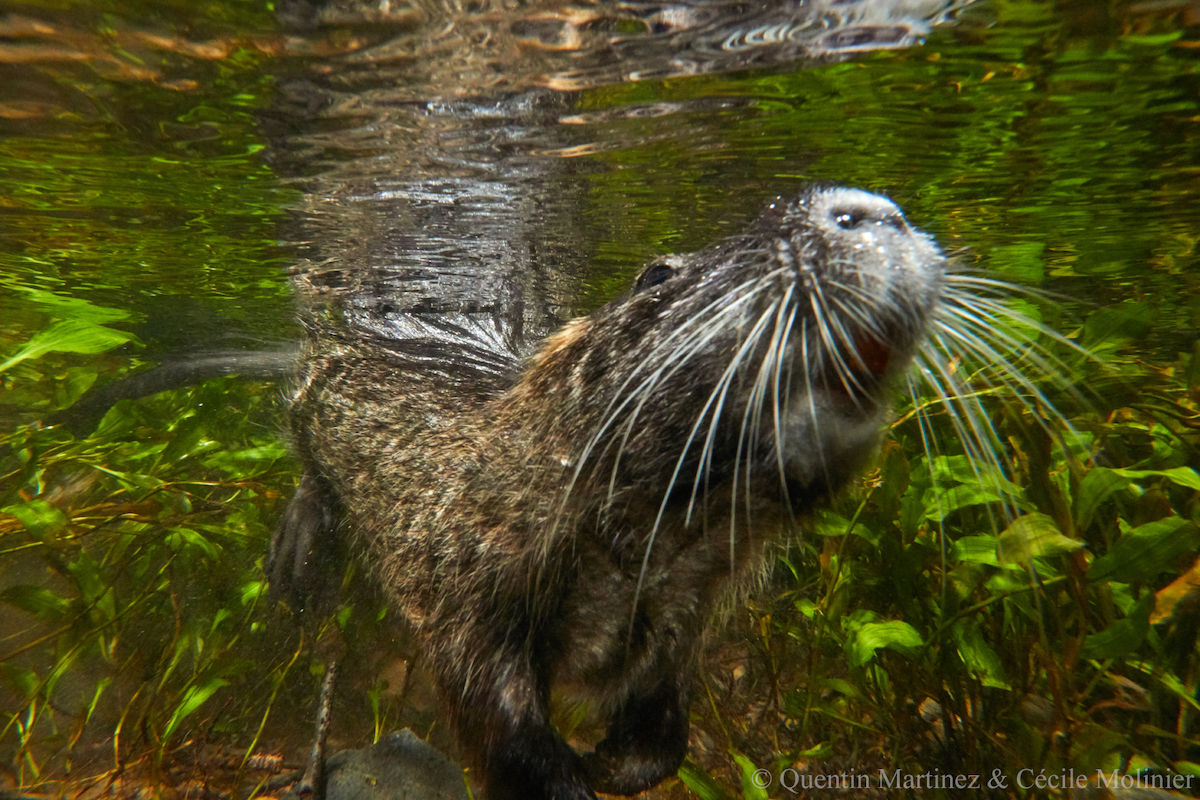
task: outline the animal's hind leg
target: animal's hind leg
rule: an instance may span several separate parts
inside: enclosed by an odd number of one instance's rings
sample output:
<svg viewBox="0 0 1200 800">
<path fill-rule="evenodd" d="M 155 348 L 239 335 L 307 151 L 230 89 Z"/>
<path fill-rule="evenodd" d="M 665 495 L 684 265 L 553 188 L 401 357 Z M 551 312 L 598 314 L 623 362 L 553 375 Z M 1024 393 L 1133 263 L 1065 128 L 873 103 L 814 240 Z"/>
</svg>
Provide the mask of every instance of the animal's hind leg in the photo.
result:
<svg viewBox="0 0 1200 800">
<path fill-rule="evenodd" d="M 475 661 L 442 653 L 443 663 L 435 665 L 445 695 L 456 700 L 453 711 L 460 744 L 470 753 L 483 773 L 487 800 L 595 800 L 595 795 L 588 786 L 583 759 L 559 735 L 549 722 L 549 693 L 546 672 L 535 667 L 528 645 L 496 641 L 495 626 L 490 631 L 468 630 L 455 637 L 464 647 L 471 647 Z M 486 653 L 486 662 L 480 663 L 481 653 Z"/>
<path fill-rule="evenodd" d="M 692 679 L 690 669 L 664 671 L 658 682 L 634 692 L 620 707 L 603 740 L 585 758 L 592 786 L 598 791 L 618 795 L 633 795 L 643 791 L 676 773 L 687 752 L 689 725 L 688 712 Z"/>
</svg>

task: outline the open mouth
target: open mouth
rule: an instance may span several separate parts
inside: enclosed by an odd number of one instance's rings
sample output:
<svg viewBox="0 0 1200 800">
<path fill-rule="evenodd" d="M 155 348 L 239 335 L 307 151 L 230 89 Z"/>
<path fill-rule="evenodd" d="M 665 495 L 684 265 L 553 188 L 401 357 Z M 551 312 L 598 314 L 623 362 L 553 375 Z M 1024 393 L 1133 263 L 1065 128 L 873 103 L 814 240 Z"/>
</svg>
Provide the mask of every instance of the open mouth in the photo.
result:
<svg viewBox="0 0 1200 800">
<path fill-rule="evenodd" d="M 852 369 L 864 372 L 876 380 L 881 380 L 887 372 L 893 350 L 889 345 L 871 336 L 861 336 L 855 339 L 854 347 L 858 355 L 857 364 L 852 364 Z"/>
<path fill-rule="evenodd" d="M 862 334 L 855 337 L 852 350 L 848 350 L 843 354 L 841 362 L 828 374 L 827 387 L 831 394 L 860 405 L 865 401 L 875 401 L 879 389 L 887 376 L 896 349 L 886 341 L 869 334 Z"/>
</svg>

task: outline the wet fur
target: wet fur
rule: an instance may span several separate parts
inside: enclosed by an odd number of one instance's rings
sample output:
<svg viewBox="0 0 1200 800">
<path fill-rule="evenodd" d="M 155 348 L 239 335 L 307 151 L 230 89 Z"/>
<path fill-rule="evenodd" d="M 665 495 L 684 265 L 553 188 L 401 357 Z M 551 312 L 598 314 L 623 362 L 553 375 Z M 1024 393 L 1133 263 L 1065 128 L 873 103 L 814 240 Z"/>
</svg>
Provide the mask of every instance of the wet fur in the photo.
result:
<svg viewBox="0 0 1200 800">
<path fill-rule="evenodd" d="M 488 331 L 400 340 L 360 333 L 334 311 L 311 326 L 291 411 L 293 440 L 304 465 L 304 477 L 272 547 L 272 583 L 301 607 L 320 591 L 319 562 L 330 558 L 347 528 L 364 543 L 370 568 L 394 605 L 425 640 L 434 673 L 451 708 L 461 745 L 483 773 L 488 800 L 583 800 L 594 791 L 635 795 L 675 773 L 686 753 L 693 674 L 702 635 L 720 599 L 756 580 L 769 544 L 794 533 L 798 520 L 854 476 L 875 449 L 894 385 L 926 338 L 945 288 L 944 257 L 928 237 L 910 227 L 891 202 L 858 190 L 818 187 L 771 205 L 749 231 L 696 253 L 665 257 L 650 264 L 629 294 L 550 336 L 529 360 Z M 590 754 L 576 754 L 548 723 L 550 687 L 559 684 L 585 688 L 612 720 L 606 736 Z"/>
</svg>

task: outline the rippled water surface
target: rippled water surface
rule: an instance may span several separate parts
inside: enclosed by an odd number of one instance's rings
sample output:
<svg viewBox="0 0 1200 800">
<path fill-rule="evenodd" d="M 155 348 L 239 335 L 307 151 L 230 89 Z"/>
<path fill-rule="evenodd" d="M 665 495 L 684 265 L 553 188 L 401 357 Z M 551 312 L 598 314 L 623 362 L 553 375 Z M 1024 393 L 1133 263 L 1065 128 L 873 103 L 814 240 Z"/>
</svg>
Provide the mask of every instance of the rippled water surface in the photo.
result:
<svg viewBox="0 0 1200 800">
<path fill-rule="evenodd" d="M 528 270 L 530 258 L 577 277 L 557 301 L 563 314 L 595 306 L 652 254 L 698 246 L 743 224 L 766 199 L 813 180 L 832 180 L 888 193 L 947 247 L 967 247 L 986 266 L 1101 305 L 1138 304 L 1148 312 L 1138 339 L 1164 355 L 1189 347 L 1189 269 L 1195 228 L 1189 198 L 1195 176 L 1196 63 L 1189 4 L 993 3 L 964 9 L 955 26 L 934 27 L 919 14 L 941 18 L 939 3 L 901 3 L 892 20 L 848 20 L 853 34 L 824 34 L 830 9 L 817 7 L 814 22 L 790 7 L 721 25 L 722 4 L 671 7 L 483 8 L 287 9 L 282 22 L 258 5 L 7 7 L 2 26 L 3 210 L 4 314 L 10 351 L 63 311 L 33 289 L 126 312 L 122 326 L 146 346 L 127 349 L 133 359 L 225 347 L 251 347 L 291 337 L 288 288 L 280 270 L 296 256 L 275 243 L 302 240 L 317 258 L 352 256 L 385 266 L 457 269 L 464 258 Z M 7 407 L 22 420 L 39 406 L 32 395 Z"/>
<path fill-rule="evenodd" d="M 1200 5 L 1191 0 L 1100 3 L 1093 0 L 941 2 L 635 3 L 287 4 L 231 0 L 198 2 L 0 2 L 0 433 L 21 432 L 96 387 L 154 365 L 290 347 L 298 337 L 289 271 L 301 276 L 301 306 L 337 296 L 372 313 L 382 290 L 397 307 L 468 313 L 517 304 L 524 324 L 540 329 L 586 312 L 617 295 L 644 262 L 658 254 L 694 249 L 739 229 L 770 199 L 813 181 L 834 181 L 885 193 L 959 258 L 1060 297 L 1037 310 L 1049 323 L 1144 375 L 1194 374 L 1200 296 Z M 70 701 L 113 719 L 145 699 L 127 670 L 193 675 L 193 698 L 141 714 L 172 734 L 211 693 L 263 665 L 203 661 L 204 643 L 229 618 L 231 654 L 259 629 L 235 613 L 260 597 L 260 578 L 207 567 L 153 598 L 150 589 L 199 557 L 188 548 L 223 547 L 245 563 L 261 557 L 293 472 L 278 436 L 278 388 L 223 379 L 139 405 L 124 402 L 105 418 L 94 453 L 72 439 L 11 438 L 0 481 L 0 534 L 34 531 L 35 544 L 0 545 L 0 592 L 30 617 L 0 621 L 1 746 L 19 781 L 56 771 L 84 716 L 30 711 L 25 702 L 68 653 Z M 83 521 L 165 527 L 173 556 L 142 561 L 138 535 L 94 565 L 67 558 Z M 94 620 L 99 636 L 39 652 L 43 635 Z M 197 545 L 180 519 L 201 507 L 223 544 Z M 96 586 L 73 605 L 19 587 L 84 585 L 94 572 Z M 121 640 L 161 637 L 161 654 L 121 656 Z M 101 588 L 111 571 L 135 588 L 125 608 Z M 184 603 L 210 604 L 207 632 L 178 611 Z M 260 722 L 230 724 L 244 747 Z M 107 477 L 51 459 L 72 454 Z M 33 557 L 38 546 L 63 553 L 61 563 Z M 100 500 L 87 494 L 109 478 L 119 482 Z M 266 682 L 246 694 L 267 697 L 282 684 Z M 88 513 L 61 514 L 82 496 Z"/>
</svg>

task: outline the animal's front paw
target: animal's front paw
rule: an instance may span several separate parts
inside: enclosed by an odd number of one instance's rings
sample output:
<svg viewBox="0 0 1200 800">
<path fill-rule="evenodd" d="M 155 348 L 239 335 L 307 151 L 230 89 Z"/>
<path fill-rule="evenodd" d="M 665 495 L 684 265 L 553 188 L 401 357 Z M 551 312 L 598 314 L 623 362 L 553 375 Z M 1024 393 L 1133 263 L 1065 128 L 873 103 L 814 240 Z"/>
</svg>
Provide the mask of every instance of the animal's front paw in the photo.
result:
<svg viewBox="0 0 1200 800">
<path fill-rule="evenodd" d="M 306 471 L 273 537 L 266 567 L 272 595 L 283 599 L 296 612 L 322 607 L 331 599 L 340 583 L 341 546 L 337 529 L 341 518 L 332 489 L 323 480 Z"/>
</svg>

